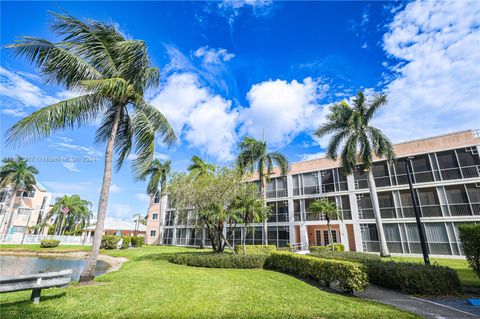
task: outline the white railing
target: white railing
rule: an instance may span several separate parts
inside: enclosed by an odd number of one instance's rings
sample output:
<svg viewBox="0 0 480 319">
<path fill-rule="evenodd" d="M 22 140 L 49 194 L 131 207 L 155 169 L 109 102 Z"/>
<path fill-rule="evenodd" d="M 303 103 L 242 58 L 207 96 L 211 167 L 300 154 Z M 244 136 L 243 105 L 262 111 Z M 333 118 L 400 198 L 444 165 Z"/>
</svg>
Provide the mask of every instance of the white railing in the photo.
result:
<svg viewBox="0 0 480 319">
<path fill-rule="evenodd" d="M 61 245 L 91 245 L 92 243 L 93 237 L 73 236 L 46 235 L 25 235 L 23 242 L 23 244 L 40 244 L 41 240 L 48 239 L 59 240 Z M 22 241 L 23 234 L 19 233 L 13 233 L 15 234 L 10 234 L 5 237 L 2 241 L 3 244 L 20 244 Z"/>
<path fill-rule="evenodd" d="M 292 252 L 303 251 L 308 251 L 309 249 L 309 247 L 307 243 L 305 242 L 301 242 L 303 243 L 296 243 L 289 246 L 291 247 L 289 247 Z"/>
</svg>

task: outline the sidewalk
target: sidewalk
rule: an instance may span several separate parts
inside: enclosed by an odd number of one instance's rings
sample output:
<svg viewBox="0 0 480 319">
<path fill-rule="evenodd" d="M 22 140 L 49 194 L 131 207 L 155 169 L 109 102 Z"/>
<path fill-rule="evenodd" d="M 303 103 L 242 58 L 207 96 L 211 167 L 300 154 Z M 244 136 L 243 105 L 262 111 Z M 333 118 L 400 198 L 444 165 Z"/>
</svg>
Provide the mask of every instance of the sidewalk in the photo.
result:
<svg viewBox="0 0 480 319">
<path fill-rule="evenodd" d="M 423 299 L 401 293 L 387 289 L 372 285 L 365 292 L 356 292 L 355 295 L 361 298 L 368 299 L 393 306 L 397 308 L 417 314 L 425 318 L 441 319 L 480 318 L 480 308 L 469 305 L 461 299 L 450 299 L 435 298 Z"/>
</svg>

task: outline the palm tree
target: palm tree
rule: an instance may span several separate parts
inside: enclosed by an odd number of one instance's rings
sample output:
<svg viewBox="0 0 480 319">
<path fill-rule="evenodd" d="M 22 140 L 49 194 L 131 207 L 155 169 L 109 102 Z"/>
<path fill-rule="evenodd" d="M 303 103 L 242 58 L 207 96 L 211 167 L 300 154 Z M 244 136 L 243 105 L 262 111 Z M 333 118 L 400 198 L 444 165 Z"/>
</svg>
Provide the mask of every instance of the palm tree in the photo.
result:
<svg viewBox="0 0 480 319">
<path fill-rule="evenodd" d="M 309 206 L 309 210 L 314 213 L 318 214 L 322 214 L 327 222 L 329 241 L 331 244 L 331 248 L 334 252 L 334 246 L 332 233 L 331 228 L 330 221 L 336 219 L 342 219 L 342 214 L 338 211 L 335 203 L 325 198 L 313 201 Z"/>
<path fill-rule="evenodd" d="M 145 225 L 145 216 L 143 214 L 139 213 L 133 215 L 133 219 L 135 223 L 134 237 L 135 236 L 137 236 L 139 227 L 140 224 Z"/>
<path fill-rule="evenodd" d="M 248 228 L 250 224 L 263 222 L 267 220 L 270 213 L 270 207 L 264 206 L 264 202 L 262 198 L 258 195 L 258 189 L 256 185 L 250 184 L 246 184 L 242 189 L 235 199 L 233 204 L 233 208 L 238 211 L 238 214 L 243 225 L 244 229 L 242 236 L 243 254 L 246 254 L 246 239 L 248 232 Z"/>
<path fill-rule="evenodd" d="M 17 192 L 20 191 L 20 206 L 23 206 L 23 195 L 24 191 L 32 191 L 37 182 L 35 177 L 38 173 L 37 168 L 28 164 L 28 162 L 25 158 L 18 156 L 14 158 L 9 157 L 2 160 L 3 165 L 0 168 L 0 188 L 5 188 L 12 187 L 12 194 L 9 212 L 9 215 L 6 226 L 2 235 L 2 240 L 6 237 L 12 222 L 14 214 L 14 205 Z M 31 211 L 31 210 L 27 221 L 30 222 Z M 24 231 L 24 235 L 28 226 L 28 222 Z M 0 228 L 4 225 L 0 225 Z"/>
<path fill-rule="evenodd" d="M 176 140 L 175 133 L 163 114 L 144 100 L 144 91 L 159 84 L 159 70 L 151 65 L 145 42 L 126 38 L 113 24 L 89 20 L 82 21 L 70 15 L 53 13 L 54 21 L 51 28 L 62 40 L 56 43 L 34 37 L 24 37 L 15 43 L 7 46 L 13 50 L 17 56 L 25 57 L 39 68 L 46 82 L 64 85 L 67 89 L 79 92 L 79 96 L 56 103 L 38 110 L 17 123 L 6 132 L 7 143 L 15 146 L 45 138 L 56 131 L 89 125 L 94 119 L 102 118 L 102 122 L 96 133 L 96 143 L 106 143 L 104 171 L 98 206 L 97 219 L 91 254 L 80 278 L 81 282 L 93 280 L 102 237 L 112 175 L 113 152 L 118 155 L 116 165 L 118 171 L 133 148 L 137 155 L 133 163 L 134 170 L 138 172 L 146 169 L 152 161 L 155 147 L 155 135 L 159 134 L 165 144 L 170 145 Z"/>
<path fill-rule="evenodd" d="M 316 132 L 316 136 L 321 137 L 330 134 L 334 134 L 327 147 L 327 157 L 331 159 L 336 160 L 338 156 L 338 151 L 344 141 L 340 156 L 341 160 L 341 167 L 345 174 L 352 174 L 355 169 L 358 162 L 361 162 L 368 176 L 367 180 L 376 222 L 380 245 L 380 252 L 381 256 L 389 256 L 389 253 L 384 233 L 377 195 L 375 182 L 372 171 L 372 153 L 379 157 L 385 157 L 390 164 L 395 157 L 392 145 L 388 138 L 378 129 L 369 124 L 378 109 L 387 103 L 387 99 L 385 95 L 375 95 L 369 102 L 362 92 L 358 92 L 356 97 L 352 99 L 352 106 L 345 102 L 334 105 L 331 109 L 331 113 L 327 117 L 327 122 L 320 127 Z"/>
<path fill-rule="evenodd" d="M 55 226 L 56 234 L 63 235 L 67 230 L 74 233 L 88 225 L 92 214 L 90 209 L 92 204 L 88 201 L 83 199 L 78 195 L 65 195 L 61 197 L 57 197 L 54 204 L 50 210 L 45 216 L 44 223 L 51 219 L 56 214 Z"/>
<path fill-rule="evenodd" d="M 211 174 L 215 172 L 215 166 L 212 164 L 204 162 L 201 158 L 197 156 L 193 156 L 191 160 L 191 164 L 188 166 L 187 170 L 194 176 L 201 176 L 205 174 Z"/>
<path fill-rule="evenodd" d="M 274 164 L 278 165 L 282 176 L 285 176 L 288 170 L 289 163 L 286 157 L 281 152 L 268 152 L 266 141 L 260 141 L 250 137 L 245 137 L 240 144 L 240 152 L 237 158 L 237 164 L 243 173 L 257 173 L 259 178 L 259 189 L 265 205 L 266 200 L 265 187 L 266 183 L 273 171 Z M 264 221 L 264 244 L 268 244 L 268 239 L 267 232 L 268 230 L 266 221 Z"/>
<path fill-rule="evenodd" d="M 154 196 L 158 193 L 160 188 L 161 203 L 160 206 L 160 211 L 164 207 L 166 199 L 166 189 L 167 179 L 170 174 L 171 168 L 171 162 L 169 159 L 162 164 L 158 159 L 155 159 L 146 170 L 142 172 L 140 176 L 136 179 L 145 180 L 148 175 L 150 175 L 150 179 L 147 188 L 147 192 L 150 196 Z M 159 217 L 159 234 L 158 238 L 161 239 L 163 238 L 163 228 L 162 219 L 163 218 Z"/>
</svg>

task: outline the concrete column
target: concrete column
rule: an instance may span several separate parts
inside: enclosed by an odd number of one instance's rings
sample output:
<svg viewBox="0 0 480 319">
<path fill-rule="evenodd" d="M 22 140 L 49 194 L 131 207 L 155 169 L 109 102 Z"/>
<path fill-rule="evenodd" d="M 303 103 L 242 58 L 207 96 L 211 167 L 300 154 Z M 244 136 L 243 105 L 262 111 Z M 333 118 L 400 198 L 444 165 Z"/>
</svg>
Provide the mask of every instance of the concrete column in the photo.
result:
<svg viewBox="0 0 480 319">
<path fill-rule="evenodd" d="M 301 250 L 308 249 L 309 245 L 308 234 L 308 230 L 306 225 L 305 222 L 301 222 L 303 223 L 300 226 L 300 240 L 302 245 Z"/>
<path fill-rule="evenodd" d="M 164 243 L 163 242 L 163 237 L 164 229 L 165 217 L 168 204 L 168 194 L 167 196 L 166 194 L 161 197 L 159 215 L 159 224 L 160 222 L 159 229 L 159 233 L 157 242 L 159 245 Z"/>
<path fill-rule="evenodd" d="M 356 251 L 361 252 L 363 251 L 363 243 L 361 233 L 360 223 L 356 195 L 352 193 L 355 189 L 354 184 L 354 180 L 353 175 L 347 175 L 347 182 L 349 193 L 349 197 L 352 216 L 353 227 L 355 242 L 355 247 Z"/>
<path fill-rule="evenodd" d="M 344 222 L 340 222 L 339 224 L 340 236 L 341 244 L 344 246 L 345 250 L 345 251 L 349 251 L 349 247 L 348 236 L 346 226 Z"/>
<path fill-rule="evenodd" d="M 294 222 L 295 222 L 294 217 L 294 210 L 293 199 L 290 198 L 293 197 L 293 180 L 292 175 L 287 175 L 287 195 L 289 199 L 287 200 L 288 202 L 288 210 L 289 232 L 289 241 L 291 245 L 295 244 L 296 238 Z"/>
</svg>

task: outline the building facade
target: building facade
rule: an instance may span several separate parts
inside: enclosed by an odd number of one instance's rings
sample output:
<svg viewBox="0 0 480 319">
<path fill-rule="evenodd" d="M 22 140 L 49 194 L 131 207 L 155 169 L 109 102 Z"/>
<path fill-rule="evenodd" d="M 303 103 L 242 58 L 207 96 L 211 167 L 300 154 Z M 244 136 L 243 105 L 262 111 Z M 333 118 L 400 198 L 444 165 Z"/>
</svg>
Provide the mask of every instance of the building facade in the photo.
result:
<svg viewBox="0 0 480 319">
<path fill-rule="evenodd" d="M 40 183 L 37 183 L 32 191 L 16 192 L 15 197 L 13 188 L 5 188 L 0 191 L 0 238 L 3 238 L 7 236 L 14 237 L 23 236 L 26 227 L 31 227 L 36 225 L 42 221 L 49 209 L 52 196 Z"/>
<path fill-rule="evenodd" d="M 395 254 L 421 254 L 419 238 L 406 171 L 406 159 L 413 156 L 413 178 L 430 253 L 434 255 L 453 256 L 463 255 L 458 238 L 458 226 L 463 223 L 480 223 L 480 131 L 469 130 L 435 137 L 411 141 L 394 145 L 397 160 L 391 165 L 384 160 L 375 158 L 372 170 L 375 181 L 385 235 L 390 252 Z M 335 202 L 344 219 L 332 221 L 333 241 L 342 243 L 348 251 L 379 252 L 379 245 L 372 205 L 367 183 L 367 176 L 360 164 L 353 175 L 344 176 L 339 169 L 339 163 L 324 158 L 292 163 L 287 176 L 279 176 L 278 170 L 272 175 L 266 189 L 267 202 L 272 208 L 266 235 L 261 224 L 255 224 L 247 236 L 247 244 L 262 244 L 263 237 L 267 235 L 268 243 L 283 247 L 289 244 L 304 247 L 329 244 L 326 222 L 322 216 L 309 211 L 310 202 L 320 198 L 327 198 Z M 185 245 L 199 245 L 201 237 L 193 211 L 178 217 L 170 206 L 166 197 L 153 196 L 150 203 L 146 235 L 148 244 Z M 242 229 L 241 225 L 234 232 L 232 244 L 240 244 Z"/>
</svg>

